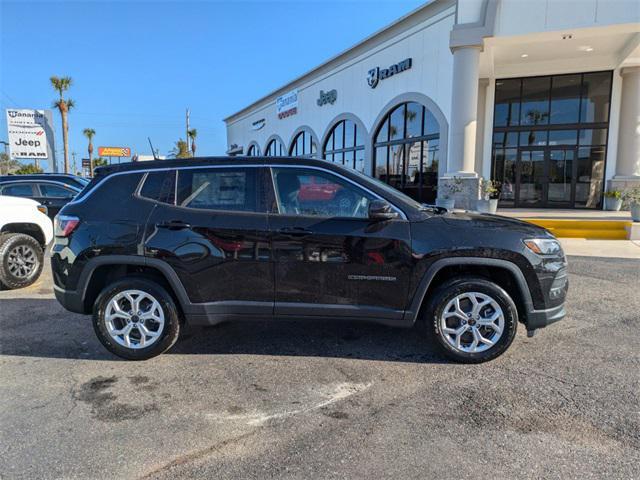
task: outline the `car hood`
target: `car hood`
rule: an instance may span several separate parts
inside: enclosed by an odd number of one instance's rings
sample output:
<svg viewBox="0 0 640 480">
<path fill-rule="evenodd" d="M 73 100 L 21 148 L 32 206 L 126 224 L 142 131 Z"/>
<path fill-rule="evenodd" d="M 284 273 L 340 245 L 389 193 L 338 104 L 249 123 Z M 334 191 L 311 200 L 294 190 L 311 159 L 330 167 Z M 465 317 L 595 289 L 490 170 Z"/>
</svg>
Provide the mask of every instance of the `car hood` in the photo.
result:
<svg viewBox="0 0 640 480">
<path fill-rule="evenodd" d="M 553 237 L 553 235 L 545 229 L 536 225 L 514 218 L 491 214 L 480 213 L 464 211 L 465 212 L 448 212 L 442 216 L 443 221 L 450 225 L 468 228 L 507 230 L 537 237 Z"/>
<path fill-rule="evenodd" d="M 0 195 L 0 207 L 19 206 L 31 206 L 35 207 L 40 204 L 34 200 L 29 199 L 20 197 L 6 196 Z"/>
</svg>

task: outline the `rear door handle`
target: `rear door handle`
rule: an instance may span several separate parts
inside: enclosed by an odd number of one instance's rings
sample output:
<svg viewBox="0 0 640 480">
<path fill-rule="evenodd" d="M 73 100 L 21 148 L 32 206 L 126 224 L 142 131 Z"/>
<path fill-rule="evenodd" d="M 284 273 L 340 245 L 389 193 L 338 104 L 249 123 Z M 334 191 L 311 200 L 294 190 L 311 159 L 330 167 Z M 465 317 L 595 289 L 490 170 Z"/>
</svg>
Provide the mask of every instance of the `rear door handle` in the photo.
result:
<svg viewBox="0 0 640 480">
<path fill-rule="evenodd" d="M 278 233 L 289 236 L 297 236 L 299 237 L 311 235 L 313 232 L 307 229 L 300 227 L 286 227 L 278 230 Z"/>
<path fill-rule="evenodd" d="M 173 220 L 165 222 L 157 223 L 155 227 L 168 229 L 172 230 L 176 230 L 187 229 L 191 228 L 191 225 L 181 221 Z"/>
</svg>

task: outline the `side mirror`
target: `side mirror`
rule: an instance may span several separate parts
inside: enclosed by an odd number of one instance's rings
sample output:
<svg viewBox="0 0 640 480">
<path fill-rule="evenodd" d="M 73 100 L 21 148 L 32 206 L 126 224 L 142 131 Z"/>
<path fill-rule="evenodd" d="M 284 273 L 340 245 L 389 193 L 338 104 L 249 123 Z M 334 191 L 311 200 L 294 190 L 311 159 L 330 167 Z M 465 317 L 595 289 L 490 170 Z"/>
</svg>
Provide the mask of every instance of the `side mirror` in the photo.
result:
<svg viewBox="0 0 640 480">
<path fill-rule="evenodd" d="M 389 220 L 397 218 L 399 216 L 398 212 L 394 210 L 390 204 L 383 200 L 379 200 L 375 199 L 370 202 L 368 208 L 368 215 L 369 219 L 379 221 Z"/>
</svg>

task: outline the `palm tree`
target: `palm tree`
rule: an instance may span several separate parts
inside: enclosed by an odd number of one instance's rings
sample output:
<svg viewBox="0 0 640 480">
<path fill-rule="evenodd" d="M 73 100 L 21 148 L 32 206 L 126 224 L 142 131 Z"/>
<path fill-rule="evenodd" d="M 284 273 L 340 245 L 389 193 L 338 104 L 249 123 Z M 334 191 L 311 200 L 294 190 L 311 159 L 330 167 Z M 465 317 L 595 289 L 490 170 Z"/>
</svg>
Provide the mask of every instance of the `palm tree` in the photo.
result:
<svg viewBox="0 0 640 480">
<path fill-rule="evenodd" d="M 175 142 L 175 146 L 170 153 L 170 156 L 174 158 L 189 158 L 190 154 L 187 146 L 187 142 L 181 139 Z"/>
<path fill-rule="evenodd" d="M 63 94 L 72 84 L 72 77 L 61 77 L 53 76 L 49 78 L 53 87 L 59 94 L 59 99 L 53 102 L 53 107 L 58 109 L 60 112 L 62 120 L 63 135 L 64 155 L 64 172 L 69 173 L 68 135 L 68 111 L 75 106 L 73 100 L 64 98 Z"/>
<path fill-rule="evenodd" d="M 96 133 L 94 129 L 89 128 L 85 128 L 83 131 L 83 135 L 87 138 L 89 142 L 88 145 L 88 151 L 90 163 L 90 176 L 93 177 L 93 168 L 94 170 L 93 159 L 92 155 L 93 153 L 93 147 L 92 140 Z"/>
<path fill-rule="evenodd" d="M 196 152 L 196 147 L 195 140 L 197 136 L 197 130 L 194 128 L 187 131 L 189 139 L 191 140 L 191 146 L 192 156 L 196 157 L 195 156 Z"/>
</svg>

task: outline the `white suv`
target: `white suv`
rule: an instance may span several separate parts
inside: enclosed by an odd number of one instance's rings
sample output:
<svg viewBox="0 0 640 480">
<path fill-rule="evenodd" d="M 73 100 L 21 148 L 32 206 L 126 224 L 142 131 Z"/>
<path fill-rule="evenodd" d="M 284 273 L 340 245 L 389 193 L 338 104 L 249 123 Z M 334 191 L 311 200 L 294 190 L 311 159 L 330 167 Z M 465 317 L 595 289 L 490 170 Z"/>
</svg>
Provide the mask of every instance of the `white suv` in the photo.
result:
<svg viewBox="0 0 640 480">
<path fill-rule="evenodd" d="M 9 289 L 21 288 L 33 284 L 39 277 L 42 271 L 44 250 L 53 238 L 53 224 L 46 214 L 46 207 L 42 206 L 35 201 L 30 199 L 7 196 L 0 196 L 0 286 Z"/>
</svg>

